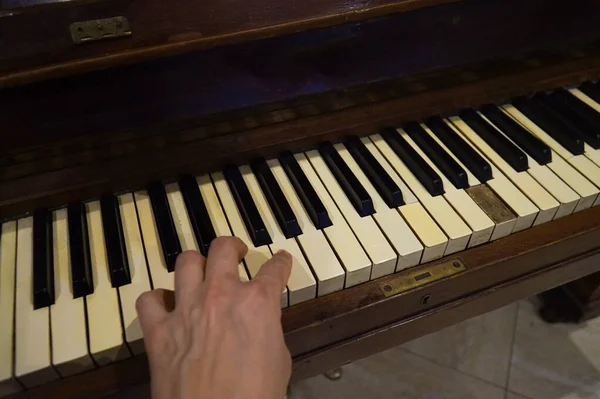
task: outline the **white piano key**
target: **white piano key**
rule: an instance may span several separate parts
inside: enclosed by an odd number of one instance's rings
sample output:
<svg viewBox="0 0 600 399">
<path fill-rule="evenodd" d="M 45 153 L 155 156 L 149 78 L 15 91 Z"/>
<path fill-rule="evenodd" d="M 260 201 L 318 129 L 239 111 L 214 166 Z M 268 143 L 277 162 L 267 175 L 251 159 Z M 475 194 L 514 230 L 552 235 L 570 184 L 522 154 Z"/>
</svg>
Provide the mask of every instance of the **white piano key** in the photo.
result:
<svg viewBox="0 0 600 399">
<path fill-rule="evenodd" d="M 398 255 L 398 259 L 395 271 L 399 271 L 419 264 L 423 250 L 423 246 L 398 212 L 394 209 L 389 208 L 372 184 L 343 144 L 336 144 L 335 147 L 342 158 L 368 193 L 372 200 L 376 213 L 371 215 Z"/>
<path fill-rule="evenodd" d="M 435 133 L 428 128 L 425 130 L 466 172 L 469 184 L 469 188 L 472 188 L 482 184 L 462 162 L 459 158 L 455 156 L 435 134 Z M 511 234 L 517 221 L 516 217 L 500 222 L 494 221 L 495 225 L 491 236 L 490 241 L 496 240 Z M 454 126 L 449 125 L 450 129 L 454 129 Z"/>
<path fill-rule="evenodd" d="M 443 173 L 431 160 L 414 141 L 408 134 L 404 133 L 403 137 L 415 150 L 438 174 L 442 180 L 445 191 L 443 195 L 446 200 L 456 212 L 467 224 L 472 231 L 471 237 L 469 241 L 468 247 L 472 247 L 489 242 L 495 226 L 493 222 L 485 213 L 463 189 L 457 189 L 446 177 Z M 425 132 L 431 135 L 433 134 L 427 126 L 421 125 Z"/>
<path fill-rule="evenodd" d="M 234 235 L 243 241 L 248 246 L 248 253 L 244 259 L 250 279 L 253 279 L 259 271 L 261 266 L 272 256 L 268 246 L 255 247 L 248 233 L 238 208 L 225 178 L 222 172 L 216 172 L 211 175 L 214 186 L 223 208 L 225 214 Z M 282 293 L 280 303 L 282 308 L 287 307 L 289 303 L 287 287 Z"/>
<path fill-rule="evenodd" d="M 322 230 L 333 250 L 341 262 L 344 268 L 346 273 L 344 286 L 347 288 L 370 280 L 372 263 L 344 218 L 340 212 L 310 163 L 304 154 L 295 154 L 296 160 L 311 183 L 317 194 L 324 205 L 332 222 L 332 225 Z"/>
<path fill-rule="evenodd" d="M 403 194 L 405 200 L 405 204 L 397 208 L 398 211 L 418 237 L 424 247 L 423 253 L 421 257 L 421 263 L 425 263 L 442 257 L 446 249 L 448 239 L 439 227 L 418 201 L 412 192 L 392 167 L 374 142 L 369 137 L 364 137 L 360 139 L 366 147 L 400 188 Z M 379 137 L 378 139 L 385 143 L 378 135 L 375 135 L 371 137 Z"/>
<path fill-rule="evenodd" d="M 17 220 L 17 238 L 15 318 L 15 377 L 27 388 L 41 385 L 59 377 L 51 364 L 50 321 L 50 309 L 46 307 L 34 310 L 33 297 L 33 217 L 28 217 Z"/>
<path fill-rule="evenodd" d="M 180 191 L 178 183 L 170 183 L 165 186 L 169 205 L 178 236 L 182 251 L 191 250 L 200 251 L 192 228 L 190 220 L 181 191 Z"/>
<path fill-rule="evenodd" d="M 207 174 L 197 177 L 196 179 L 199 189 L 204 201 L 211 223 L 215 232 L 216 237 L 223 236 L 233 236 L 229 226 L 209 175 Z M 249 281 L 249 276 L 242 261 L 238 266 L 238 272 L 239 276 L 242 281 Z"/>
<path fill-rule="evenodd" d="M 554 218 L 557 219 L 571 214 L 576 208 L 580 199 L 576 192 L 556 175 L 547 165 L 541 165 L 534 159 L 521 149 L 527 158 L 529 167 L 527 171 L 542 187 L 560 203 L 558 210 Z M 507 136 L 499 129 L 495 126 L 493 122 L 486 118 L 483 114 L 479 113 L 480 116 L 499 131 L 504 137 L 518 148 L 520 148 L 512 139 Z"/>
<path fill-rule="evenodd" d="M 0 397 L 7 396 L 21 391 L 23 387 L 14 379 L 14 351 L 13 344 L 15 336 L 14 325 L 15 283 L 15 279 L 17 231 L 17 221 L 12 221 L 1 224 L 0 247 L 0 327 L 0 355 Z"/>
<path fill-rule="evenodd" d="M 600 113 L 600 104 L 594 100 L 578 89 L 574 88 L 570 90 L 571 94 L 575 95 L 577 98 L 592 108 L 597 112 Z M 585 144 L 585 155 L 597 165 L 600 166 L 600 149 L 595 149 L 589 145 Z"/>
<path fill-rule="evenodd" d="M 486 183 L 505 203 L 509 205 L 516 214 L 518 218 L 512 232 L 517 232 L 532 226 L 539 213 L 539 210 L 530 199 L 521 192 L 494 164 L 488 160 L 484 153 L 466 139 L 460 130 L 453 125 L 447 118 L 444 122 L 459 135 L 475 151 L 481 156 L 486 159 L 492 170 L 493 179 L 488 180 Z"/>
<path fill-rule="evenodd" d="M 448 203 L 442 196 L 432 196 L 421 184 L 406 165 L 389 146 L 385 140 L 378 135 L 372 135 L 370 137 L 390 163 L 398 174 L 410 188 L 424 207 L 442 229 L 449 238 L 445 252 L 445 256 L 465 249 L 473 232 L 456 213 Z M 404 133 L 402 129 L 398 129 L 398 134 Z"/>
<path fill-rule="evenodd" d="M 316 297 L 317 288 L 315 279 L 306 260 L 297 244 L 296 240 L 286 238 L 275 218 L 260 187 L 257 179 L 248 165 L 244 165 L 239 168 L 241 173 L 268 232 L 273 241 L 269 246 L 273 254 L 280 250 L 285 250 L 291 254 L 293 260 L 291 274 L 287 284 L 290 306 Z"/>
<path fill-rule="evenodd" d="M 63 208 L 53 212 L 53 246 L 55 303 L 50 307 L 52 363 L 61 376 L 65 377 L 83 372 L 94 367 L 92 360 L 88 353 L 87 330 L 84 297 L 73 298 L 71 279 L 70 241 L 68 228 L 67 209 Z"/>
<path fill-rule="evenodd" d="M 556 153 L 565 160 L 597 187 L 600 188 L 600 168 L 584 155 L 574 155 L 567 150 L 543 130 L 512 105 L 509 104 L 501 106 L 504 110 L 522 125 L 543 141 Z M 600 195 L 593 204 L 597 206 L 600 202 Z"/>
<path fill-rule="evenodd" d="M 166 265 L 162 247 L 158 233 L 158 231 L 149 195 L 146 190 L 139 190 L 134 193 L 134 197 L 138 215 L 144 247 L 148 264 L 150 277 L 153 289 L 161 288 L 174 291 L 174 273 L 169 273 Z"/>
<path fill-rule="evenodd" d="M 343 289 L 344 285 L 345 273 L 340 263 L 324 235 L 322 231 L 316 229 L 287 176 L 277 159 L 272 159 L 267 162 L 279 186 L 283 192 L 295 215 L 302 232 L 296 239 L 311 266 L 317 281 L 317 295 L 320 296 Z"/>
<path fill-rule="evenodd" d="M 379 228 L 371 217 L 361 217 L 356 211 L 337 182 L 320 155 L 315 149 L 306 153 L 308 159 L 345 219 L 362 245 L 373 264 L 370 278 L 374 279 L 394 272 L 396 267 L 397 260 L 397 256 L 392 248 Z"/>
<path fill-rule="evenodd" d="M 128 346 L 134 355 L 140 354 L 144 352 L 143 335 L 138 319 L 135 305 L 137 299 L 142 293 L 151 289 L 145 255 L 141 236 L 138 221 L 133 194 L 129 193 L 118 196 L 120 212 L 123 229 L 123 233 L 131 279 L 131 283 L 118 288 L 126 340 Z"/>
<path fill-rule="evenodd" d="M 534 222 L 534 225 L 539 225 L 554 219 L 559 207 L 559 202 L 546 191 L 532 176 L 525 172 L 517 172 L 503 159 L 472 129 L 458 116 L 454 116 L 449 119 L 455 127 L 459 130 L 463 137 L 467 139 L 485 155 L 488 160 L 492 163 L 518 187 L 540 210 Z"/>
<path fill-rule="evenodd" d="M 89 240 L 91 265 L 94 285 L 94 294 L 86 298 L 90 352 L 97 365 L 102 366 L 130 357 L 130 353 L 124 342 L 124 335 L 117 289 L 112 287 L 109 272 L 102 220 L 100 202 L 94 201 L 86 204 L 86 213 L 88 225 L 88 236 Z"/>
</svg>

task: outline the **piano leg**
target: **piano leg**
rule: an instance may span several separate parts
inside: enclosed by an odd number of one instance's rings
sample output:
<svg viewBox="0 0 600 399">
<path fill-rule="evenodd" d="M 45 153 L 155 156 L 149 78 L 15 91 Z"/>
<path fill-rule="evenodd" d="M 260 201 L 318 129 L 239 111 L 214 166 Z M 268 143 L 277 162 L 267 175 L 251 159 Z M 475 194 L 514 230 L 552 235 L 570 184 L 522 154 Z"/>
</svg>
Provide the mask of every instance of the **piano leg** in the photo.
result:
<svg viewBox="0 0 600 399">
<path fill-rule="evenodd" d="M 540 295 L 542 302 L 539 312 L 541 317 L 548 323 L 580 323 L 600 315 L 600 271 L 585 277 L 555 288 Z"/>
</svg>

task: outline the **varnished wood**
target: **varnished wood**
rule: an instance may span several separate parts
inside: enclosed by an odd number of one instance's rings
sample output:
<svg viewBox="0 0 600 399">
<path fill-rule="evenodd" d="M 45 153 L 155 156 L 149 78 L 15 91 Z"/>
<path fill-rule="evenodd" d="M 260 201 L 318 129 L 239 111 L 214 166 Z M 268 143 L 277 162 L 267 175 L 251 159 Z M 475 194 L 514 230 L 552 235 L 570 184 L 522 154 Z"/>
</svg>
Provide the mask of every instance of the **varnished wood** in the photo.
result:
<svg viewBox="0 0 600 399">
<path fill-rule="evenodd" d="M 438 281 L 386 299 L 378 285 L 399 275 L 389 276 L 306 302 L 284 310 L 282 318 L 286 340 L 294 359 L 294 379 L 302 379 L 407 341 L 544 290 L 600 270 L 600 208 L 595 207 L 458 254 L 468 270 L 458 276 Z M 149 380 L 145 356 L 139 356 L 77 376 L 58 381 L 18 394 L 12 398 L 72 398 L 97 396 Z M 422 305 L 421 298 L 427 294 L 430 298 L 426 305 Z M 399 274 L 427 268 L 427 264 Z"/>
<path fill-rule="evenodd" d="M 19 84 L 180 54 L 199 49 L 269 37 L 383 16 L 394 13 L 402 13 L 394 27 L 400 35 L 393 40 L 408 44 L 412 41 L 416 52 L 430 51 L 429 57 L 453 56 L 457 52 L 445 49 L 452 42 L 466 44 L 462 53 L 471 60 L 494 49 L 503 54 L 516 47 L 512 40 L 518 40 L 520 49 L 533 48 L 542 44 L 593 36 L 599 22 L 598 13 L 592 12 L 598 5 L 592 0 L 549 3 L 542 0 L 521 1 L 513 7 L 501 0 L 476 1 L 467 0 L 377 0 L 366 2 L 354 0 L 319 0 L 278 2 L 274 0 L 229 2 L 181 0 L 177 3 L 151 3 L 141 0 L 107 0 L 92 2 L 73 1 L 7 10 L 0 13 L 0 27 L 6 40 L 0 41 L 0 86 Z M 127 38 L 76 45 L 72 43 L 68 31 L 70 23 L 124 15 L 130 20 L 133 34 Z M 428 40 L 436 32 L 440 34 L 439 43 L 429 47 L 420 40 Z M 350 36 L 369 28 L 360 24 L 349 29 Z M 578 22 L 566 25 L 565 20 Z M 415 54 L 407 48 L 407 54 Z"/>
<path fill-rule="evenodd" d="M 536 53 L 536 65 L 527 67 L 532 59 L 526 57 L 516 61 L 511 57 L 463 67 L 450 68 L 380 83 L 344 93 L 334 92 L 327 98 L 320 94 L 314 103 L 324 105 L 316 114 L 302 114 L 301 109 L 308 102 L 300 102 L 283 123 L 273 118 L 273 108 L 259 107 L 255 116 L 250 109 L 234 113 L 239 119 L 228 120 L 226 115 L 209 117 L 207 125 L 173 131 L 155 131 L 150 138 L 147 132 L 96 136 L 54 145 L 6 155 L 0 158 L 3 167 L 0 176 L 5 176 L 0 194 L 0 218 L 24 213 L 41 206 L 58 206 L 74 200 L 89 199 L 99 195 L 142 187 L 154 180 L 169 180 L 182 173 L 200 174 L 216 170 L 233 159 L 243 162 L 259 155 L 272 156 L 283 150 L 297 150 L 311 148 L 324 139 L 336 140 L 350 134 L 363 135 L 385 125 L 393 125 L 431 115 L 449 113 L 462 107 L 503 100 L 522 94 L 580 82 L 600 75 L 600 46 L 595 41 L 576 49 L 587 57 L 569 56 L 576 48 L 563 52 L 556 50 Z M 279 115 L 286 112 L 275 107 Z M 373 101 L 371 94 L 382 100 Z"/>
</svg>

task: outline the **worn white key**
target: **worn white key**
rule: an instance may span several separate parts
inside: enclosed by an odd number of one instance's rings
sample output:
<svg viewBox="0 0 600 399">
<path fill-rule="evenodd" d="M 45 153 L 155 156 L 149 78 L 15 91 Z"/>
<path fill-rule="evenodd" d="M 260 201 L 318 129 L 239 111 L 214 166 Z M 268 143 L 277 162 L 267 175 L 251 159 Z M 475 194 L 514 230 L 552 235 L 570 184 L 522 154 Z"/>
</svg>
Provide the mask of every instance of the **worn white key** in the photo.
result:
<svg viewBox="0 0 600 399">
<path fill-rule="evenodd" d="M 14 333 L 15 278 L 17 231 L 17 221 L 12 221 L 1 224 L 0 249 L 0 327 L 0 358 L 0 398 L 23 390 L 14 377 L 14 350 L 13 345 Z"/>
<path fill-rule="evenodd" d="M 120 307 L 117 289 L 112 287 L 110 278 L 102 220 L 100 201 L 94 201 L 86 204 L 86 212 L 88 227 L 88 236 L 90 248 L 90 256 L 94 287 L 94 293 L 86 298 L 90 352 L 96 363 L 101 366 L 129 357 L 130 353 L 123 339 L 124 335 L 120 312 Z"/>
<path fill-rule="evenodd" d="M 371 280 L 394 272 L 396 267 L 397 260 L 397 256 L 381 231 L 372 218 L 360 216 L 350 202 L 316 149 L 305 153 L 308 159 L 324 185 L 367 253 L 373 264 L 371 275 Z"/>
<path fill-rule="evenodd" d="M 174 273 L 169 273 L 165 260 L 151 203 L 149 195 L 146 190 L 137 190 L 134 194 L 142 236 L 148 264 L 151 282 L 154 289 L 162 288 L 160 289 L 174 290 Z"/>
<path fill-rule="evenodd" d="M 446 177 L 443 173 L 411 138 L 408 134 L 404 133 L 403 137 L 415 150 L 439 175 L 445 190 L 444 197 L 457 213 L 467 224 L 472 231 L 472 235 L 469 241 L 468 247 L 473 247 L 488 242 L 491 238 L 494 227 L 493 222 L 464 190 L 456 188 Z M 432 133 L 428 127 L 422 124 L 421 126 L 428 134 Z"/>
<path fill-rule="evenodd" d="M 272 255 L 268 246 L 255 247 L 246 229 L 242 218 L 226 180 L 222 172 L 214 172 L 211 176 L 215 188 L 230 226 L 234 235 L 242 240 L 248 246 L 248 253 L 244 259 L 250 279 L 254 279 L 261 267 Z M 281 307 L 287 307 L 289 302 L 287 287 L 282 293 L 280 300 Z"/>
<path fill-rule="evenodd" d="M 541 165 L 534 159 L 528 155 L 525 151 L 521 149 L 527 158 L 529 167 L 527 171 L 543 188 L 559 202 L 559 207 L 554 218 L 557 219 L 571 214 L 577 206 L 580 198 L 574 190 L 563 181 L 546 165 Z M 518 148 L 520 148 L 512 139 L 507 136 L 482 114 L 478 112 L 481 117 L 494 127 L 508 140 Z"/>
<path fill-rule="evenodd" d="M 58 378 L 58 374 L 51 365 L 50 320 L 50 309 L 46 307 L 34 310 L 33 297 L 33 217 L 27 217 L 17 220 L 17 237 L 15 318 L 15 377 L 27 388 L 38 386 Z"/>
<path fill-rule="evenodd" d="M 435 134 L 435 133 L 428 128 L 425 130 L 464 170 L 467 175 L 467 179 L 469 184 L 469 188 L 475 187 L 482 184 L 462 162 L 459 158 L 455 156 Z M 502 222 L 493 221 L 495 224 L 493 231 L 490 237 L 490 241 L 496 240 L 511 234 L 517 221 L 516 217 L 511 219 L 500 221 Z"/>
<path fill-rule="evenodd" d="M 372 184 L 343 144 L 336 144 L 335 148 L 345 162 L 368 193 L 372 200 L 376 213 L 371 215 L 398 255 L 398 261 L 396 267 L 396 272 L 419 264 L 423 250 L 423 246 L 407 224 L 397 211 L 389 208 Z"/>
<path fill-rule="evenodd" d="M 448 239 L 419 202 L 415 196 L 406 185 L 369 137 L 363 137 L 361 140 L 365 146 L 393 180 L 400 187 L 406 204 L 397 208 L 397 210 L 402 216 L 417 236 L 424 247 L 421 259 L 421 263 L 425 263 L 442 257 L 446 249 Z"/>
<path fill-rule="evenodd" d="M 67 213 L 67 209 L 63 208 L 53 212 L 53 243 L 55 304 L 50 307 L 51 331 L 52 363 L 61 376 L 65 377 L 83 372 L 94 367 L 92 360 L 88 353 L 87 330 L 84 297 L 73 298 L 71 279 L 71 271 L 70 248 Z"/>
<path fill-rule="evenodd" d="M 197 177 L 196 180 L 201 194 L 205 203 L 210 220 L 216 235 L 216 237 L 223 236 L 231 236 L 232 234 L 211 180 L 209 175 L 208 174 Z M 242 281 L 248 281 L 249 277 L 242 261 L 238 266 L 238 272 L 239 276 Z"/>
<path fill-rule="evenodd" d="M 431 215 L 441 228 L 449 239 L 445 252 L 445 256 L 465 249 L 473 232 L 456 213 L 448 203 L 442 196 L 437 196 L 433 197 L 421 184 L 406 165 L 396 154 L 380 135 L 376 135 L 369 136 L 388 160 L 398 174 L 410 188 L 419 200 L 423 206 Z M 398 134 L 404 133 L 402 129 L 398 129 Z"/>
<path fill-rule="evenodd" d="M 489 161 L 490 161 L 510 179 L 540 210 L 533 225 L 538 225 L 550 221 L 555 217 L 559 207 L 559 202 L 553 197 L 530 175 L 526 172 L 517 172 L 501 157 L 469 126 L 459 116 L 450 117 L 450 120 L 455 127 L 457 127 L 461 134 L 483 153 L 484 153 Z"/>
<path fill-rule="evenodd" d="M 347 288 L 370 280 L 372 263 L 340 212 L 310 163 L 304 154 L 294 154 L 297 161 L 321 200 L 326 209 L 332 224 L 322 230 L 333 250 L 341 262 L 346 273 L 344 286 Z"/>
<path fill-rule="evenodd" d="M 600 168 L 584 155 L 574 155 L 567 150 L 543 130 L 512 105 L 509 104 L 501 106 L 504 110 L 522 125 L 543 141 L 555 152 L 565 160 L 597 187 L 600 188 Z M 600 197 L 599 195 L 593 205 L 600 205 Z"/>
<path fill-rule="evenodd" d="M 165 188 L 169 205 L 178 236 L 182 251 L 191 250 L 200 251 L 192 228 L 190 220 L 181 191 L 180 191 L 178 183 L 172 183 L 165 185 Z"/>
<path fill-rule="evenodd" d="M 137 299 L 142 293 L 151 289 L 144 249 L 140 232 L 133 194 L 129 193 L 118 196 L 120 213 L 123 229 L 123 233 L 129 268 L 131 279 L 131 283 L 118 288 L 119 292 L 126 342 L 133 354 L 140 354 L 144 352 L 143 335 L 137 316 L 136 308 L 135 304 Z"/>
<path fill-rule="evenodd" d="M 293 259 L 291 272 L 287 286 L 289 294 L 289 305 L 293 305 L 316 297 L 316 282 L 309 266 L 300 249 L 295 239 L 287 239 L 281 230 L 271 210 L 256 178 L 248 165 L 244 165 L 239 168 L 244 180 L 255 203 L 259 213 L 272 240 L 272 244 L 269 245 L 273 254 L 281 250 L 285 250 L 291 254 Z"/>
<path fill-rule="evenodd" d="M 302 232 L 296 239 L 300 246 L 315 275 L 317 282 L 317 292 L 318 296 L 325 295 L 343 289 L 344 285 L 345 273 L 340 263 L 324 235 L 322 231 L 316 229 L 311 220 L 308 214 L 302 205 L 301 201 L 288 178 L 284 170 L 277 159 L 272 159 L 267 162 L 279 186 L 283 192 L 295 215 Z"/>
<path fill-rule="evenodd" d="M 512 231 L 517 232 L 523 230 L 532 226 L 538 215 L 539 210 L 530 199 L 517 188 L 494 164 L 487 159 L 486 155 L 464 137 L 461 131 L 453 125 L 447 118 L 444 122 L 459 135 L 465 142 L 468 145 L 482 157 L 487 160 L 492 170 L 493 178 L 487 181 L 486 184 L 514 211 L 517 216 L 517 220 Z"/>
</svg>

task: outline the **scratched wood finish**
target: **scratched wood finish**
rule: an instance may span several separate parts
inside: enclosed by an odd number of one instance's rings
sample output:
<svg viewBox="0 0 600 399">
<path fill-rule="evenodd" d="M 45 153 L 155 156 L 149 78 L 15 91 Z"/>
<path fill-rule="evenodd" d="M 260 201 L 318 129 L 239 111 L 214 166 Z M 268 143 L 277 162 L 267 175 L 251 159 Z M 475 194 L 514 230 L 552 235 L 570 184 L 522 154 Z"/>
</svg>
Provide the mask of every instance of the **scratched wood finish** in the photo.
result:
<svg viewBox="0 0 600 399">
<path fill-rule="evenodd" d="M 5 11 L 0 20 L 4 40 L 0 41 L 0 86 L 13 85 L 174 55 L 221 45 L 283 35 L 305 30 L 357 21 L 361 22 L 347 28 L 357 33 L 369 27 L 361 21 L 394 13 L 394 24 L 399 35 L 392 37 L 406 57 L 404 63 L 411 63 L 413 58 L 428 57 L 445 65 L 444 57 L 452 57 L 459 49 L 469 57 L 501 55 L 546 44 L 598 35 L 596 27 L 600 23 L 599 4 L 593 0 L 575 0 L 567 2 L 550 2 L 542 0 L 511 1 L 499 0 L 467 0 L 455 2 L 451 0 L 295 0 L 282 2 L 275 0 L 230 1 L 208 0 L 200 2 L 193 0 L 180 0 L 175 5 L 171 2 L 150 2 L 143 0 L 103 0 L 60 3 Z M 133 35 L 128 38 L 77 45 L 72 44 L 68 30 L 70 23 L 124 15 L 131 21 Z M 346 51 L 337 55 L 352 58 L 352 52 Z"/>
<path fill-rule="evenodd" d="M 439 71 L 428 73 L 423 77 L 400 78 L 397 84 L 387 86 L 387 93 L 379 100 L 357 93 L 334 93 L 330 108 L 306 115 L 299 111 L 286 121 L 280 123 L 269 117 L 266 125 L 260 125 L 261 115 L 249 118 L 254 124 L 247 125 L 245 121 L 217 121 L 209 130 L 203 127 L 164 132 L 149 139 L 148 135 L 141 135 L 129 141 L 117 140 L 111 144 L 109 136 L 99 135 L 91 140 L 80 140 L 81 152 L 71 149 L 55 158 L 43 158 L 60 150 L 60 143 L 53 143 L 23 158 L 24 163 L 35 161 L 39 154 L 41 167 L 29 171 L 23 176 L 2 181 L 3 188 L 0 192 L 0 218 L 22 214 L 42 206 L 54 207 L 76 200 L 92 199 L 102 194 L 138 188 L 156 180 L 170 180 L 183 173 L 198 174 L 215 171 L 234 159 L 241 163 L 258 156 L 274 156 L 284 150 L 297 150 L 313 148 L 323 140 L 338 140 L 349 134 L 363 135 L 384 126 L 394 125 L 432 115 L 453 112 L 458 108 L 505 100 L 518 95 L 584 81 L 600 75 L 600 47 L 595 42 L 585 49 L 586 57 L 566 58 L 552 51 L 546 59 L 541 52 L 530 67 L 530 59 L 508 60 L 499 59 L 480 64 L 473 68 L 452 68 L 446 73 Z M 23 166 L 15 160 L 19 153 L 4 159 L 1 175 Z M 95 146 L 101 148 L 94 154 Z M 342 104 L 336 109 L 335 102 Z M 386 88 L 385 82 L 379 86 Z"/>
<path fill-rule="evenodd" d="M 310 377 L 353 360 L 361 358 L 456 323 L 465 319 L 497 308 L 547 289 L 600 270 L 600 208 L 596 207 L 569 216 L 457 254 L 467 267 L 467 271 L 455 277 L 439 281 L 386 299 L 378 286 L 409 271 L 405 271 L 300 304 L 284 310 L 282 320 L 287 343 L 294 359 L 294 380 Z M 90 398 L 148 381 L 147 361 L 145 355 L 134 358 L 77 376 L 50 383 L 14 396 L 13 398 Z M 425 306 L 420 299 L 427 294 L 431 297 Z M 409 270 L 425 269 L 438 261 Z"/>
</svg>

